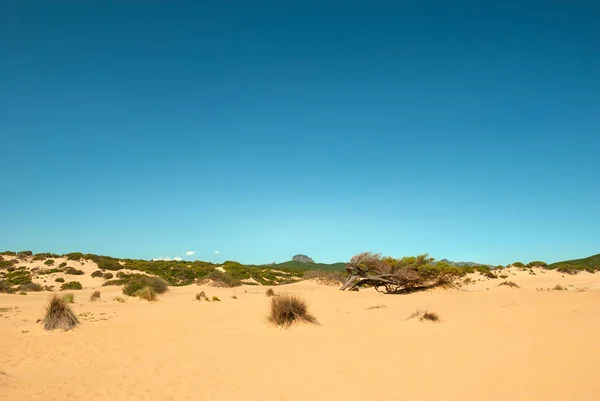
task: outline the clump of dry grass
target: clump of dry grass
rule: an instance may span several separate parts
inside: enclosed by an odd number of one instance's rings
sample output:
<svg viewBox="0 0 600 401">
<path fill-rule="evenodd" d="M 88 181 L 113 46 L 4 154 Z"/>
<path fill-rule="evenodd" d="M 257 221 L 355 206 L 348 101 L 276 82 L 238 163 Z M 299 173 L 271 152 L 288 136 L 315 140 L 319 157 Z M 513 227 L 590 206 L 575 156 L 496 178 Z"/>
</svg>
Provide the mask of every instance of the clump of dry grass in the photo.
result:
<svg viewBox="0 0 600 401">
<path fill-rule="evenodd" d="M 283 294 L 271 298 L 269 321 L 277 326 L 288 327 L 295 323 L 300 321 L 309 323 L 318 324 L 318 322 L 316 318 L 308 312 L 308 307 L 306 301 L 296 295 Z"/>
<path fill-rule="evenodd" d="M 511 281 L 506 281 L 501 283 L 497 286 L 505 286 L 517 288 L 521 288 L 517 284 Z"/>
<path fill-rule="evenodd" d="M 121 303 L 125 303 L 126 301 L 123 297 L 117 296 L 113 298 L 113 300 Z"/>
<path fill-rule="evenodd" d="M 559 291 L 563 291 L 567 290 L 567 288 L 559 284 L 557 284 L 551 289 Z"/>
<path fill-rule="evenodd" d="M 208 300 L 208 298 L 204 291 L 201 292 L 196 294 L 195 299 L 198 301 Z"/>
<path fill-rule="evenodd" d="M 275 293 L 273 289 L 271 288 L 269 288 L 265 293 L 265 294 L 267 297 L 271 297 L 275 296 Z"/>
<path fill-rule="evenodd" d="M 222 301 L 216 296 L 213 296 L 212 299 L 213 302 L 218 302 Z"/>
<path fill-rule="evenodd" d="M 135 296 L 140 297 L 138 298 L 146 300 L 150 302 L 157 301 L 157 294 L 155 290 L 151 287 L 147 286 L 139 290 L 135 293 Z"/>
<path fill-rule="evenodd" d="M 233 299 L 237 299 L 237 296 L 236 295 L 232 295 L 231 298 Z"/>
<path fill-rule="evenodd" d="M 91 294 L 90 299 L 90 301 L 95 301 L 100 299 L 101 295 L 100 291 L 95 291 Z"/>
<path fill-rule="evenodd" d="M 66 293 L 68 294 L 64 294 L 62 298 L 66 303 L 74 303 L 75 298 L 74 294 L 70 293 Z"/>
<path fill-rule="evenodd" d="M 434 322 L 439 322 L 440 320 L 439 316 L 437 313 L 426 311 L 418 310 L 412 313 L 407 320 L 409 320 L 415 318 L 419 318 L 420 321 L 426 320 Z"/>
<path fill-rule="evenodd" d="M 49 330 L 61 329 L 68 330 L 73 328 L 79 324 L 79 320 L 68 304 L 64 299 L 54 295 L 51 299 L 50 303 L 46 308 L 46 313 L 43 320 L 44 329 Z"/>
<path fill-rule="evenodd" d="M 368 310 L 379 309 L 387 308 L 387 306 L 385 305 L 372 305 L 374 306 L 370 306 L 367 308 Z"/>
</svg>

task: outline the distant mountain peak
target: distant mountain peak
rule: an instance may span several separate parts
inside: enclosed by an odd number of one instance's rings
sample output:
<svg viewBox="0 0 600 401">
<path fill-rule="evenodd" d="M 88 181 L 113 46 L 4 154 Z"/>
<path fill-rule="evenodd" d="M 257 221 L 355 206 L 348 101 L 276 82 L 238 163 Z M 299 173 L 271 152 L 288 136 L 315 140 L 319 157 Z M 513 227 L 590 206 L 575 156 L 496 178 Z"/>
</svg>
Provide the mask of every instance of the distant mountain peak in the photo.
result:
<svg viewBox="0 0 600 401">
<path fill-rule="evenodd" d="M 307 263 L 315 263 L 314 260 L 306 255 L 302 254 L 297 254 L 292 257 L 292 261 Z"/>
</svg>

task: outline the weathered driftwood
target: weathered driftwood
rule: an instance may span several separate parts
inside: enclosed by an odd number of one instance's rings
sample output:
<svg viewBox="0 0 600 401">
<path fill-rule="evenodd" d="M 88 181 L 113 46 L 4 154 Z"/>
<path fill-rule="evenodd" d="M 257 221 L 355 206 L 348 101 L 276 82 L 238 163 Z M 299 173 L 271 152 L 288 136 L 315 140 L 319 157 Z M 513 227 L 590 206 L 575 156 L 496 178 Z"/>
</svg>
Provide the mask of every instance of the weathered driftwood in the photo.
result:
<svg viewBox="0 0 600 401">
<path fill-rule="evenodd" d="M 357 266 L 348 265 L 346 269 L 348 273 L 348 277 L 340 289 L 341 290 L 355 290 L 362 285 L 372 285 L 377 291 L 381 287 L 386 287 L 386 292 L 395 292 L 398 288 L 398 282 L 392 278 L 392 274 L 385 274 L 371 275 L 365 270 Z"/>
</svg>

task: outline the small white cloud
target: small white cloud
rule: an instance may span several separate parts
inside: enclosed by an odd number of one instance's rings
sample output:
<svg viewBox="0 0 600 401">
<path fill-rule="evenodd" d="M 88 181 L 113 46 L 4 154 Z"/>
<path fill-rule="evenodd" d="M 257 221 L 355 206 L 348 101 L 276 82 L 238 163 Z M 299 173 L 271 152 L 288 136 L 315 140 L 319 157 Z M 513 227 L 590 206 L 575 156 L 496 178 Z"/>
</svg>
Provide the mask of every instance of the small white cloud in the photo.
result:
<svg viewBox="0 0 600 401">
<path fill-rule="evenodd" d="M 216 250 L 212 253 L 217 254 L 219 254 L 222 253 L 218 250 Z"/>
<path fill-rule="evenodd" d="M 179 257 L 174 257 L 173 260 L 176 261 L 180 261 L 184 259 L 180 257 Z"/>
<path fill-rule="evenodd" d="M 187 256 L 190 256 L 195 254 L 195 251 L 188 251 L 184 254 Z"/>
<path fill-rule="evenodd" d="M 154 258 L 151 260 L 156 261 L 172 261 L 173 259 L 167 256 L 168 257 L 162 257 Z"/>
</svg>

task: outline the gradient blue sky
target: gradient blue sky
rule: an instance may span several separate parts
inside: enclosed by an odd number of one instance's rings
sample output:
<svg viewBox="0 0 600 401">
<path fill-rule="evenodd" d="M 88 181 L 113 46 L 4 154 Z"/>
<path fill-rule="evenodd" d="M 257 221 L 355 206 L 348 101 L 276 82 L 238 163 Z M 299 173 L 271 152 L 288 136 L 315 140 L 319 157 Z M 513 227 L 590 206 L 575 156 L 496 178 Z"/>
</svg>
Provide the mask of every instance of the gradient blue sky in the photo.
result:
<svg viewBox="0 0 600 401">
<path fill-rule="evenodd" d="M 600 253 L 600 2 L 569 1 L 439 2 L 431 1 L 174 2 L 160 1 L 5 1 L 0 2 L 0 203 L 0 249 L 60 252 L 78 251 L 132 258 L 183 257 L 186 251 L 196 251 L 192 259 L 257 263 L 288 260 L 298 252 L 323 262 L 343 261 L 366 249 L 396 256 L 428 252 L 433 257 L 501 264 L 538 259 L 550 262 Z"/>
</svg>

